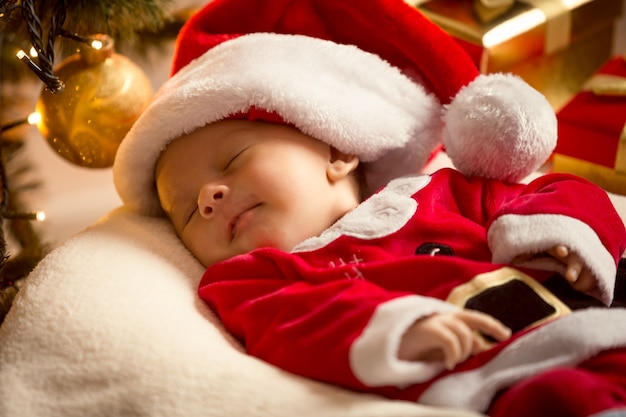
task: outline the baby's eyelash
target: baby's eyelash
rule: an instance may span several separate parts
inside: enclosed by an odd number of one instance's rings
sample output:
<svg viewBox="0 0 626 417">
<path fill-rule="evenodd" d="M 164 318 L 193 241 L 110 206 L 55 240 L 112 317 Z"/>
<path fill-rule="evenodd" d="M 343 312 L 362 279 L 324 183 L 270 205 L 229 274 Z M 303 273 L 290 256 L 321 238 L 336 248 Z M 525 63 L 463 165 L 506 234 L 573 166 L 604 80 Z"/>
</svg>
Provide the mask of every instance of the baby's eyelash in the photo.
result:
<svg viewBox="0 0 626 417">
<path fill-rule="evenodd" d="M 229 159 L 224 167 L 224 170 L 228 169 L 232 164 L 247 148 L 244 148 L 242 149 L 236 153 Z"/>
<path fill-rule="evenodd" d="M 188 214 L 185 218 L 185 225 L 188 224 L 191 220 L 194 214 L 198 211 L 198 208 L 197 203 Z"/>
</svg>

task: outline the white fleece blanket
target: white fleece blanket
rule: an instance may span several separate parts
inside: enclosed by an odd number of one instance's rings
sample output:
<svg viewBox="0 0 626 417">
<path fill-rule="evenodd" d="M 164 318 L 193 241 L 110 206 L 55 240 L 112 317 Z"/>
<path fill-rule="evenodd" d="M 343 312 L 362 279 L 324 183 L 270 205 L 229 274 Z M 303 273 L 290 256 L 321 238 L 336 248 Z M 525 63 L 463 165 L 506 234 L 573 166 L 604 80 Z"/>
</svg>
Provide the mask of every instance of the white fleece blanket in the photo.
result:
<svg viewBox="0 0 626 417">
<path fill-rule="evenodd" d="M 124 208 L 119 208 L 57 248 L 41 262 L 26 281 L 0 331 L 0 416 L 49 417 L 132 416 L 299 417 L 477 417 L 473 412 L 435 408 L 355 393 L 296 377 L 246 355 L 227 335 L 211 312 L 195 295 L 203 269 L 182 246 L 165 220 L 137 215 Z"/>
<path fill-rule="evenodd" d="M 226 333 L 212 313 L 195 295 L 203 269 L 183 247 L 166 220 L 136 215 L 121 206 L 56 249 L 40 263 L 27 280 L 0 330 L 0 416 L 49 417 L 131 416 L 302 417 L 478 417 L 473 412 L 429 407 L 350 392 L 294 376 L 246 355 Z M 626 196 L 610 195 L 622 218 L 626 221 Z"/>
</svg>

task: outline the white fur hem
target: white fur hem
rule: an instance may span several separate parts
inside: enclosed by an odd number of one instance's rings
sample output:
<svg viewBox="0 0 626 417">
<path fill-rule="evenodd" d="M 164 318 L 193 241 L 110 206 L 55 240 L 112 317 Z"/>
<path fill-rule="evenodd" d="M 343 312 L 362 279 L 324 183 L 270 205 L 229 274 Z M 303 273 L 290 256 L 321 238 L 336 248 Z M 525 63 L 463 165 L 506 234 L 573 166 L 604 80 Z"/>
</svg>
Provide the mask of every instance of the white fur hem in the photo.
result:
<svg viewBox="0 0 626 417">
<path fill-rule="evenodd" d="M 519 215 L 510 214 L 502 216 L 493 222 L 488 232 L 488 242 L 493 254 L 493 263 L 510 263 L 517 255 L 539 253 L 562 243 L 580 255 L 587 266 L 598 280 L 599 294 L 591 294 L 599 299 L 607 305 L 611 304 L 617 269 L 614 260 L 591 227 L 579 220 L 571 217 L 555 214 Z M 561 264 L 543 259 L 519 265 L 564 273 Z"/>
<path fill-rule="evenodd" d="M 429 297 L 413 296 L 406 296 L 389 301 L 379 306 L 372 318 L 360 336 L 354 342 L 350 351 L 350 362 L 352 370 L 357 379 L 367 386 L 380 386 L 391 385 L 399 387 L 426 381 L 441 372 L 445 368 L 441 362 L 409 362 L 398 359 L 398 350 L 401 338 L 407 329 L 417 320 L 437 312 L 444 312 L 459 311 L 457 306 Z"/>
<path fill-rule="evenodd" d="M 426 175 L 402 177 L 392 180 L 387 186 L 371 197 L 363 202 L 320 235 L 306 239 L 295 247 L 292 252 L 302 252 L 316 250 L 325 246 L 341 236 L 352 236 L 364 240 L 375 239 L 395 233 L 408 223 L 417 210 L 418 204 L 411 196 L 423 188 L 431 181 L 431 177 Z"/>
<path fill-rule="evenodd" d="M 463 408 L 483 412 L 487 409 L 494 395 L 499 391 L 533 375 L 558 367 L 576 365 L 602 351 L 626 346 L 626 309 L 590 309 L 578 311 L 541 327 L 510 344 L 484 366 L 467 372 L 452 374 L 441 379 L 432 384 L 419 399 L 420 403 L 431 405 Z"/>
</svg>

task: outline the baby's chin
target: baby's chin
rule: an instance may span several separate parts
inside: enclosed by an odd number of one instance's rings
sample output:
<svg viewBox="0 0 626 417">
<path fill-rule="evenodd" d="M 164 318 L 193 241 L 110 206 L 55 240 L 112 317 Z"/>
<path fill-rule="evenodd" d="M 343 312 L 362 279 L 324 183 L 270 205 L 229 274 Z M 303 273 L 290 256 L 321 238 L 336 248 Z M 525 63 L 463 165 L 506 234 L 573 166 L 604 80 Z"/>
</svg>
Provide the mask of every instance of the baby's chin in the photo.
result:
<svg viewBox="0 0 626 417">
<path fill-rule="evenodd" d="M 219 254 L 213 253 L 194 253 L 194 251 L 188 248 L 200 262 L 203 266 L 207 268 L 217 263 L 242 255 L 249 253 L 255 250 L 266 248 L 272 248 L 287 252 L 291 252 L 298 244 L 307 239 L 291 235 L 276 233 L 272 236 L 256 236 L 252 239 L 248 240 L 244 243 L 232 248 L 231 252 Z"/>
<path fill-rule="evenodd" d="M 194 254 L 195 258 L 206 268 L 207 268 L 221 262 L 223 262 L 241 255 L 244 255 L 254 251 L 254 250 L 266 248 L 274 248 L 278 249 L 283 250 L 282 248 L 277 246 L 267 244 L 269 245 L 254 245 L 248 249 L 244 250 L 235 251 L 229 254 L 223 254 L 217 257 L 215 254 L 209 255 L 205 254 Z"/>
<path fill-rule="evenodd" d="M 269 236 L 258 236 L 251 244 L 247 252 L 258 249 L 267 248 L 272 248 L 287 252 L 291 251 L 306 238 L 300 238 L 300 237 L 284 233 L 281 233 L 277 231 L 277 232 Z"/>
</svg>

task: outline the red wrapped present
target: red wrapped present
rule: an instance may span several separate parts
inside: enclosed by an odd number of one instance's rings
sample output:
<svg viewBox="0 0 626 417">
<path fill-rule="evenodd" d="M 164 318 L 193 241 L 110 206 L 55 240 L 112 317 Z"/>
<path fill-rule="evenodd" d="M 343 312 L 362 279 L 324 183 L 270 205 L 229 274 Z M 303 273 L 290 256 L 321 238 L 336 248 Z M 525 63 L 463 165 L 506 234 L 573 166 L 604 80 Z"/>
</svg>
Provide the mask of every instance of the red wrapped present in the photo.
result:
<svg viewBox="0 0 626 417">
<path fill-rule="evenodd" d="M 579 93 L 557 113 L 559 137 L 553 160 L 553 170 L 557 172 L 568 172 L 582 176 L 615 193 L 626 194 L 626 57 L 617 57 L 607 62 L 587 83 L 584 90 Z"/>
</svg>

